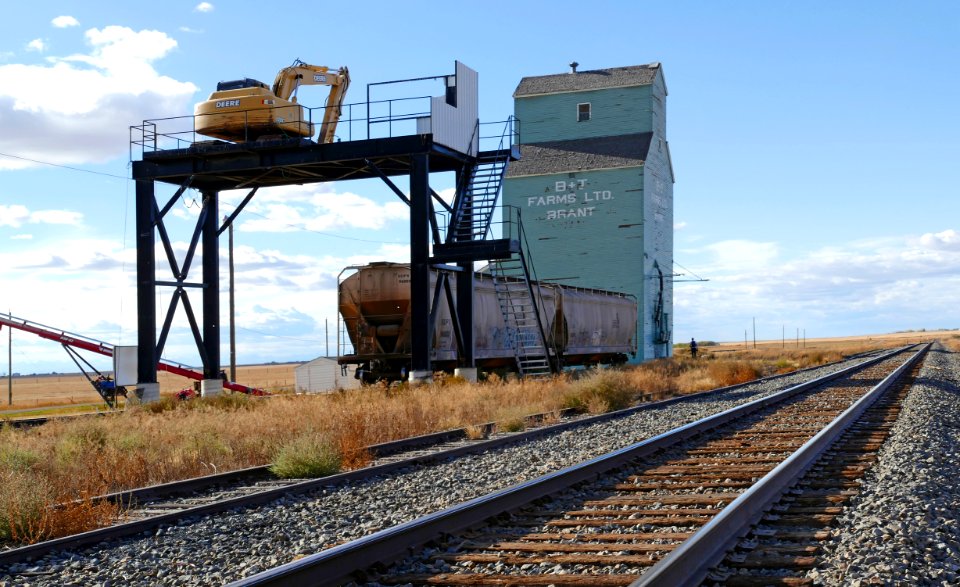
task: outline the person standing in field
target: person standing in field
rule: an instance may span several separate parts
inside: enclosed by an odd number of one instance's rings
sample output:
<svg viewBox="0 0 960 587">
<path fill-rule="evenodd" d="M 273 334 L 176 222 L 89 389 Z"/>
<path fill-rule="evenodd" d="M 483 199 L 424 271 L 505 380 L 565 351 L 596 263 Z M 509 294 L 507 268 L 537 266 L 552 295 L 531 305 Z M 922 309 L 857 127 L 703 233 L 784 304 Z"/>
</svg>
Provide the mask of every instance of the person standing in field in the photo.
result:
<svg viewBox="0 0 960 587">
<path fill-rule="evenodd" d="M 694 359 L 698 358 L 697 357 L 698 347 L 696 341 L 692 338 L 691 337 L 690 345 L 690 349 L 691 357 Z"/>
</svg>

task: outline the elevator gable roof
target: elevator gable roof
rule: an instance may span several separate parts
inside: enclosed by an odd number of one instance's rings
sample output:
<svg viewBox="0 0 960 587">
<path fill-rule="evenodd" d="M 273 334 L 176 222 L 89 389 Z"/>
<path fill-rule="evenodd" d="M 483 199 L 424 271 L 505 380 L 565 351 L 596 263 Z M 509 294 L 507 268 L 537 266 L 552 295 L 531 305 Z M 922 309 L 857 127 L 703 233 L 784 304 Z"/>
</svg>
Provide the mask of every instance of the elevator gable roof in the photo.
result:
<svg viewBox="0 0 960 587">
<path fill-rule="evenodd" d="M 623 67 L 602 69 L 522 78 L 513 95 L 514 98 L 547 94 L 591 90 L 618 87 L 640 86 L 652 84 L 662 65 L 658 62 L 648 64 Z"/>
</svg>

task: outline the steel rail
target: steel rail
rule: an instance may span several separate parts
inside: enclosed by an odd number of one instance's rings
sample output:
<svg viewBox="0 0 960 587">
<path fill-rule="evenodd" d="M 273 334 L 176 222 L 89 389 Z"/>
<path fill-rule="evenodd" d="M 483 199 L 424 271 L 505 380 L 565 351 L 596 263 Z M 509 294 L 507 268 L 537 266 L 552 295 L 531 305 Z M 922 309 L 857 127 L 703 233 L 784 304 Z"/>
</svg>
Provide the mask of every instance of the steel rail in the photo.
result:
<svg viewBox="0 0 960 587">
<path fill-rule="evenodd" d="M 797 373 L 793 372 L 749 382 L 644 404 L 616 411 L 529 430 L 426 455 L 419 456 L 330 476 L 293 483 L 255 493 L 233 497 L 214 503 L 199 505 L 172 512 L 15 548 L 0 552 L 0 564 L 9 564 L 38 558 L 54 551 L 91 546 L 109 540 L 130 536 L 189 517 L 207 516 L 236 508 L 262 505 L 284 496 L 305 493 L 324 486 L 353 482 L 377 475 L 389 474 L 405 467 L 427 463 L 438 459 L 453 458 L 538 438 L 569 429 L 624 417 L 639 411 L 658 409 L 681 401 L 723 393 L 756 383 Z M 122 491 L 94 498 L 94 503 L 105 500 L 122 504 L 128 504 L 187 494 L 220 484 L 269 478 L 269 464 L 135 489 Z M 466 430 L 461 429 L 427 434 L 366 447 L 377 458 L 466 438 Z M 488 423 L 482 426 L 487 434 L 495 427 L 495 423 Z"/>
<path fill-rule="evenodd" d="M 875 364 L 902 352 L 902 348 L 881 355 L 875 358 L 699 420 L 599 457 L 463 503 L 423 517 L 403 523 L 231 583 L 229 587 L 245 587 L 275 585 L 289 585 L 336 586 L 355 572 L 377 563 L 389 563 L 442 534 L 456 532 L 586 480 L 594 479 L 633 460 L 649 455 L 756 411 Z"/>
<path fill-rule="evenodd" d="M 725 393 L 760 383 L 764 383 L 859 358 L 869 353 L 861 353 L 827 365 L 819 365 L 717 388 L 651 402 L 614 411 L 542 427 L 498 439 L 488 440 L 488 444 L 475 443 L 473 447 L 477 450 L 496 448 L 507 442 L 518 442 L 561 431 L 572 427 L 583 426 L 615 419 L 646 410 L 659 409 L 676 403 Z M 133 489 L 122 490 L 93 498 L 94 503 L 105 501 L 123 504 L 130 504 L 189 494 L 220 484 L 271 477 L 269 465 L 261 465 Z M 467 435 L 466 429 L 460 428 L 394 440 L 365 447 L 372 457 L 379 458 L 464 439 Z M 114 415 L 114 411 L 56 417 L 0 421 L 10 425 L 38 425 L 54 419 L 59 420 L 75 419 L 90 416 Z M 496 429 L 495 422 L 478 425 L 485 437 Z M 452 451 L 430 455 L 436 458 L 454 457 L 465 453 Z M 535 414 L 527 420 L 540 421 L 550 414 Z M 576 413 L 572 410 L 560 410 L 560 417 L 572 416 Z"/>
<path fill-rule="evenodd" d="M 922 358 L 930 347 L 929 342 L 912 357 L 847 409 L 800 448 L 737 498 L 692 536 L 653 566 L 629 587 L 698 587 L 712 568 L 722 561 L 728 551 L 735 546 L 770 507 L 819 460 L 824 451 L 831 447 L 852 424 Z"/>
<path fill-rule="evenodd" d="M 747 382 L 658 401 L 509 435 L 440 452 L 321 478 L 303 481 L 209 504 L 199 505 L 181 510 L 11 549 L 0 552 L 0 564 L 9 564 L 41 557 L 54 551 L 91 546 L 109 540 L 135 535 L 185 518 L 210 515 L 236 508 L 258 506 L 287 495 L 306 493 L 322 486 L 352 482 L 376 475 L 387 474 L 404 467 L 426 463 L 438 459 L 456 457 L 545 436 L 568 429 L 616 419 L 638 412 L 663 408 L 676 403 L 718 395 L 756 384 L 783 378 L 826 366 L 822 365 L 786 373 L 770 376 Z M 122 504 L 140 503 L 161 498 L 185 495 L 220 484 L 269 478 L 269 465 L 265 465 L 135 489 L 122 491 L 94 498 L 95 502 L 105 500 Z M 440 432 L 394 441 L 368 447 L 372 455 L 381 457 L 462 439 L 466 436 L 466 431 L 461 429 Z M 846 368 L 858 369 L 909 347 L 904 347 L 884 354 L 874 359 Z M 489 423 L 483 426 L 489 432 L 495 424 Z"/>
</svg>

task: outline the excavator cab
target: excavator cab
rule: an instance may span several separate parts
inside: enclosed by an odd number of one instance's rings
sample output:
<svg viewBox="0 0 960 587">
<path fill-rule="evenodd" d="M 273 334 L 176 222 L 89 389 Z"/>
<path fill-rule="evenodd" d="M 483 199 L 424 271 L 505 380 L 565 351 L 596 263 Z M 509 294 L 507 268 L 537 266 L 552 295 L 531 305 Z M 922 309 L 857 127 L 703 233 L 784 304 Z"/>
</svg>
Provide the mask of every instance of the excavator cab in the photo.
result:
<svg viewBox="0 0 960 587">
<path fill-rule="evenodd" d="M 333 70 L 325 66 L 308 65 L 298 59 L 290 66 L 280 70 L 272 87 L 252 78 L 219 82 L 216 90 L 207 100 L 195 105 L 194 124 L 196 133 L 233 142 L 248 142 L 270 137 L 312 138 L 317 125 L 309 111 L 297 103 L 295 94 L 301 85 L 330 85 L 330 91 L 321 121 L 318 142 L 327 143 L 334 141 L 336 126 L 341 114 L 342 104 L 350 79 L 346 66 Z"/>
</svg>

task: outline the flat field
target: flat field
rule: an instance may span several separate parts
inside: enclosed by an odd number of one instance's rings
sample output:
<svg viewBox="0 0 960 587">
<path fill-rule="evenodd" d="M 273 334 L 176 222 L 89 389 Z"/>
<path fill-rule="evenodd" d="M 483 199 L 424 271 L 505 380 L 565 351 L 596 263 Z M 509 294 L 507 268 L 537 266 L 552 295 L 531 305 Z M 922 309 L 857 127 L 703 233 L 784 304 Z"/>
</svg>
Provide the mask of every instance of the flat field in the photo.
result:
<svg viewBox="0 0 960 587">
<path fill-rule="evenodd" d="M 859 345 L 868 348 L 884 348 L 931 341 L 938 339 L 946 343 L 950 340 L 960 339 L 960 330 L 938 330 L 934 331 L 916 331 L 828 338 L 810 338 L 797 340 L 796 331 L 787 334 L 786 339 L 764 340 L 756 340 L 757 350 L 786 350 L 807 349 L 837 350 L 848 353 Z M 738 341 L 720 342 L 716 345 L 700 346 L 701 351 L 710 352 L 727 352 L 754 349 L 753 339 L 746 342 Z M 687 341 L 676 341 L 682 343 Z"/>
<path fill-rule="evenodd" d="M 8 378 L 0 376 L 0 415 L 5 411 L 29 409 L 39 407 L 64 405 L 103 404 L 101 398 L 81 373 L 74 374 L 36 375 L 13 377 L 12 382 L 13 405 L 8 404 Z M 239 383 L 272 391 L 292 391 L 295 385 L 294 370 L 300 363 L 285 363 L 281 364 L 237 366 L 237 379 Z M 161 395 L 171 395 L 184 388 L 191 387 L 194 381 L 160 371 L 158 378 L 161 388 Z"/>
</svg>

